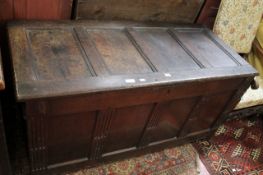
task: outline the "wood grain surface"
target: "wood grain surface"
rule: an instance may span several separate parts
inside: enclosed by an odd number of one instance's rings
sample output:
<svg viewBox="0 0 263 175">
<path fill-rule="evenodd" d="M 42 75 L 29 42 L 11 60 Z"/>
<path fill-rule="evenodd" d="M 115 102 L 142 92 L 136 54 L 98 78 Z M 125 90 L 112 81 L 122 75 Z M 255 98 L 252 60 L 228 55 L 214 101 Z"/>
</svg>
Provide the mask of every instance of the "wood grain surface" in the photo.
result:
<svg viewBox="0 0 263 175">
<path fill-rule="evenodd" d="M 194 25 L 178 25 L 158 23 L 141 23 L 113 21 L 80 21 L 28 22 L 24 21 L 10 23 L 8 27 L 9 41 L 12 61 L 16 96 L 23 110 L 23 114 L 26 119 L 28 135 L 28 149 L 32 174 L 48 174 L 83 165 L 93 166 L 102 162 L 115 160 L 127 156 L 165 148 L 169 146 L 185 143 L 211 134 L 223 120 L 228 112 L 232 110 L 257 73 L 252 67 L 206 28 Z"/>
<path fill-rule="evenodd" d="M 76 19 L 87 19 L 110 20 L 123 20 L 146 21 L 159 21 L 189 23 L 193 23 L 195 20 L 205 0 L 163 0 L 159 1 L 153 0 L 132 0 L 134 1 L 126 0 L 99 0 L 101 1 L 93 0 L 79 0 L 76 2 L 75 13 Z"/>
</svg>

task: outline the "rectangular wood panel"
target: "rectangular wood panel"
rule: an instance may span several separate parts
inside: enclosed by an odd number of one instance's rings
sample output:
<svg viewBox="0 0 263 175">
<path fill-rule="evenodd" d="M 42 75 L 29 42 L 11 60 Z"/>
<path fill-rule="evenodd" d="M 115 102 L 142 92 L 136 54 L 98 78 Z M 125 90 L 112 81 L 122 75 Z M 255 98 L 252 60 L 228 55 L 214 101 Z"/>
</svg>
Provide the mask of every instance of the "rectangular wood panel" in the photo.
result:
<svg viewBox="0 0 263 175">
<path fill-rule="evenodd" d="M 156 101 L 168 101 L 174 99 L 179 99 L 189 97 L 196 97 L 205 94 L 210 95 L 214 93 L 226 92 L 227 91 L 238 88 L 242 81 L 242 79 L 237 79 L 233 80 L 223 80 L 206 83 L 199 82 L 191 83 L 184 83 L 180 85 L 174 86 L 167 86 L 165 87 L 155 86 L 155 88 L 141 88 L 133 90 L 128 90 L 116 92 L 91 94 L 92 95 L 80 95 L 72 97 L 59 98 L 50 100 L 50 104 L 49 108 L 51 115 L 60 115 L 71 114 L 94 110 L 98 109 L 102 110 L 112 108 L 118 108 L 128 106 L 135 106 L 143 104 L 147 104 Z M 103 99 L 107 98 L 107 100 Z"/>
<path fill-rule="evenodd" d="M 91 148 L 92 139 L 96 118 L 96 112 L 87 112 L 85 113 L 76 114 L 72 115 L 54 116 L 49 116 L 47 120 L 47 124 L 46 128 L 47 134 L 48 159 L 47 164 L 50 165 L 63 162 L 74 160 L 81 158 L 89 158 L 89 152 Z M 59 129 L 58 126 L 62 126 Z"/>
<path fill-rule="evenodd" d="M 137 28 L 132 28 L 128 30 L 135 39 L 139 46 L 156 68 L 159 71 L 168 72 L 172 72 L 176 70 L 183 69 L 198 69 L 199 67 L 197 63 L 193 59 L 179 44 L 169 33 L 168 28 L 152 28 L 148 29 L 148 28 L 143 29 Z M 162 52 L 158 51 L 162 50 Z"/>
<path fill-rule="evenodd" d="M 203 130 L 204 131 L 209 129 L 216 121 L 220 116 L 220 114 L 224 111 L 228 101 L 230 100 L 233 95 L 233 92 L 224 92 L 226 93 L 213 94 L 215 95 L 199 97 L 200 98 L 189 117 L 188 120 L 180 133 L 180 136 L 186 136 L 190 134 L 194 134 L 199 132 Z"/>
<path fill-rule="evenodd" d="M 229 51 L 224 50 L 217 42 L 210 38 L 209 37 L 204 30 L 201 29 L 197 30 L 184 30 L 176 29 L 178 30 L 174 30 L 174 33 L 177 38 L 186 46 L 193 55 L 195 57 L 206 67 L 232 67 L 237 66 L 240 64 L 235 60 L 236 59 L 227 52 Z"/>
<path fill-rule="evenodd" d="M 122 74 L 145 73 L 153 72 L 152 71 L 148 64 L 136 49 L 128 38 L 123 30 L 113 29 L 89 29 L 85 28 L 86 32 L 82 35 L 86 38 L 83 40 L 86 44 L 84 48 L 87 54 L 91 59 L 93 65 L 96 72 L 101 76 L 102 72 L 98 72 L 103 68 L 101 68 L 103 65 L 110 75 Z M 104 65 L 100 64 L 100 65 L 95 64 L 99 61 L 105 64 Z M 96 59 L 93 58 L 95 53 Z"/>
<path fill-rule="evenodd" d="M 85 55 L 82 51 L 77 39 L 73 30 L 62 30 L 57 29 L 53 30 L 47 29 L 41 30 L 27 30 L 29 43 L 31 50 L 30 56 L 35 59 L 32 64 L 35 74 L 36 78 L 39 80 L 53 80 L 73 78 L 81 78 L 91 76 L 91 71 L 88 66 L 88 61 Z"/>
<path fill-rule="evenodd" d="M 78 0 L 76 7 L 76 19 L 91 19 L 124 20 L 147 21 L 159 21 L 176 22 L 193 23 L 195 20 L 205 0 L 158 0 L 160 1 L 152 0 L 132 0 L 134 1 L 126 0 Z"/>
<path fill-rule="evenodd" d="M 169 101 L 162 102 L 157 104 L 148 123 L 142 139 L 140 143 L 142 145 L 146 145 L 155 142 L 167 139 L 172 139 L 172 138 L 176 139 L 183 126 L 191 112 L 192 109 L 195 105 L 198 98 L 196 97 L 194 98 L 184 99 L 180 99 Z"/>
<path fill-rule="evenodd" d="M 152 110 L 153 106 L 152 104 L 145 104 L 147 105 L 132 106 L 130 107 L 118 108 L 115 113 L 112 119 L 111 126 L 108 137 L 105 143 L 105 146 L 103 150 L 103 153 L 109 153 L 115 151 L 134 147 L 135 149 L 138 144 L 142 133 L 149 116 Z"/>
</svg>

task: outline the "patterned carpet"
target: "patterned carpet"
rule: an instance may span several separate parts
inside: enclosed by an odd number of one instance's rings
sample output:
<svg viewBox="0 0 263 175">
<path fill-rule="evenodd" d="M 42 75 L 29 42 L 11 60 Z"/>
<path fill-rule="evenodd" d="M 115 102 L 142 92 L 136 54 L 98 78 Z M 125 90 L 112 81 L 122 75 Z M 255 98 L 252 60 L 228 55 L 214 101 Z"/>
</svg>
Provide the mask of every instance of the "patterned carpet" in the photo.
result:
<svg viewBox="0 0 263 175">
<path fill-rule="evenodd" d="M 65 175 L 196 175 L 201 173 L 199 172 L 204 170 L 200 164 L 200 161 L 196 152 L 194 148 L 190 144 L 170 149 L 167 149 L 163 151 L 158 153 L 150 154 L 114 163 L 101 166 L 96 168 L 80 170 L 80 171 L 72 173 Z"/>
<path fill-rule="evenodd" d="M 201 141 L 195 144 L 194 145 L 197 150 L 202 161 L 206 167 L 208 171 L 212 174 L 232 175 L 263 175 L 263 122 L 262 117 L 252 117 L 252 118 L 227 122 L 218 129 L 214 136 L 208 141 Z"/>
<path fill-rule="evenodd" d="M 83 169 L 78 171 L 65 174 L 66 175 L 198 175 L 196 174 L 205 175 L 232 175 L 263 175 L 263 116 L 259 117 L 251 117 L 246 119 L 230 121 L 221 126 L 210 140 L 205 140 L 195 143 L 169 149 L 156 153 L 133 158 L 109 164 L 104 165 L 90 169 Z M 16 154 L 20 157 L 17 157 L 14 165 L 15 173 L 17 175 L 28 175 L 29 167 L 25 149 L 17 149 L 22 151 Z M 20 144 L 19 148 L 26 147 L 24 146 Z"/>
<path fill-rule="evenodd" d="M 85 169 L 65 175 L 195 175 L 199 174 L 203 175 L 207 174 L 216 175 L 263 175 L 263 120 L 259 117 L 252 117 L 246 119 L 230 121 L 221 126 L 210 140 L 204 140 L 193 144 L 196 150 L 190 144 L 171 149 L 167 149 L 161 152 L 130 159 L 106 165 L 91 169 Z M 201 158 L 203 163 L 199 162 Z"/>
</svg>

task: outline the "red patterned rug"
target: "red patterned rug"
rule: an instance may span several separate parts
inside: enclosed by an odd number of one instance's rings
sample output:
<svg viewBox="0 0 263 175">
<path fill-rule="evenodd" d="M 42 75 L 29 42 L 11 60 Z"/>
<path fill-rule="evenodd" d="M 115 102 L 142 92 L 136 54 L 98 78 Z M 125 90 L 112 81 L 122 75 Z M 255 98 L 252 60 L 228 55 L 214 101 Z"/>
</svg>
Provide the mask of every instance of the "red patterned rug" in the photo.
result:
<svg viewBox="0 0 263 175">
<path fill-rule="evenodd" d="M 65 175 L 193 175 L 204 174 L 203 171 L 202 165 L 200 165 L 200 160 L 195 149 L 190 145 L 186 145 L 169 149 L 159 152 L 142 156 L 129 159 L 100 166 L 95 168 L 89 169 L 84 169 L 74 172 Z"/>
<path fill-rule="evenodd" d="M 263 175 L 263 121 L 262 117 L 253 117 L 246 119 L 239 120 L 235 120 L 227 122 L 219 128 L 213 137 L 208 141 L 200 141 L 194 145 L 197 150 L 202 161 L 208 170 L 211 174 L 228 175 Z"/>
</svg>

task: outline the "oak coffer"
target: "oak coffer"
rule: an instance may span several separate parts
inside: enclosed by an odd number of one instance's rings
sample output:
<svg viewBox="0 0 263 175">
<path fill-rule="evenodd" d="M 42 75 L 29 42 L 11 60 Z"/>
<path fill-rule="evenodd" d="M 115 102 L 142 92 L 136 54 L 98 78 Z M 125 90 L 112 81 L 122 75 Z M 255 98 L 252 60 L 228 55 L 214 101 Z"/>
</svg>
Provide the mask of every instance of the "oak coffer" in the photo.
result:
<svg viewBox="0 0 263 175">
<path fill-rule="evenodd" d="M 32 173 L 47 172 L 86 162 L 90 165 L 107 160 L 150 150 L 156 149 L 208 134 L 219 124 L 224 115 L 234 107 L 257 73 L 252 67 L 248 64 L 236 53 L 230 49 L 207 29 L 200 26 L 120 22 L 76 21 L 48 22 L 14 22 L 9 24 L 8 29 L 14 77 L 15 91 L 17 100 L 24 110 L 23 115 L 27 121 L 29 153 Z"/>
</svg>

